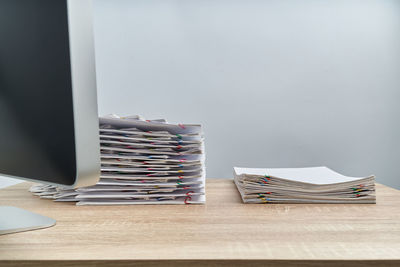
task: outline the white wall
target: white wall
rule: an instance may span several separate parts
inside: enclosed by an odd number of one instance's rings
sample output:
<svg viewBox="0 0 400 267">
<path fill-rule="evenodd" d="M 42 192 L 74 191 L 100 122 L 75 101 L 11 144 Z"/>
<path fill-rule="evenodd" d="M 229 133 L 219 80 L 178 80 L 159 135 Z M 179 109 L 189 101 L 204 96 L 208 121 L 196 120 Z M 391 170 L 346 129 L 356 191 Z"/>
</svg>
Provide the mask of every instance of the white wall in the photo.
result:
<svg viewBox="0 0 400 267">
<path fill-rule="evenodd" d="M 100 113 L 141 114 L 149 118 L 164 117 L 172 121 L 201 122 L 205 127 L 208 177 L 232 177 L 232 166 L 277 167 L 315 166 L 325 165 L 350 176 L 376 174 L 379 182 L 400 188 L 400 179 L 397 175 L 400 153 L 399 101 L 400 97 L 400 1 L 356 1 L 352 0 L 334 1 L 207 0 L 95 0 L 95 22 Z"/>
<path fill-rule="evenodd" d="M 141 114 L 149 118 L 165 117 L 176 122 L 199 122 L 204 125 L 206 140 L 208 177 L 232 177 L 232 166 L 272 167 L 327 166 L 345 174 L 356 176 L 376 174 L 378 182 L 400 188 L 400 180 L 397 175 L 400 153 L 399 101 L 400 93 L 400 1 L 375 0 L 371 1 L 345 0 L 341 1 L 305 0 L 291 1 L 243 0 L 94 0 L 99 102 L 100 113 Z"/>
</svg>

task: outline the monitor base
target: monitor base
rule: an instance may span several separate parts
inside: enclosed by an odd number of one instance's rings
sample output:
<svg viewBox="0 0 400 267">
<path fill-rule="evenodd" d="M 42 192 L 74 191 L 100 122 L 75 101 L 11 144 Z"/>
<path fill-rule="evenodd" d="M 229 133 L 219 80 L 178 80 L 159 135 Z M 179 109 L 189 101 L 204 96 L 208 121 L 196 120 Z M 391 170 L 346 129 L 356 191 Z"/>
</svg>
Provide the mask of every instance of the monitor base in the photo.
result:
<svg viewBox="0 0 400 267">
<path fill-rule="evenodd" d="M 56 221 L 53 219 L 18 208 L 9 206 L 0 206 L 0 235 L 33 230 L 45 228 L 55 225 Z"/>
</svg>

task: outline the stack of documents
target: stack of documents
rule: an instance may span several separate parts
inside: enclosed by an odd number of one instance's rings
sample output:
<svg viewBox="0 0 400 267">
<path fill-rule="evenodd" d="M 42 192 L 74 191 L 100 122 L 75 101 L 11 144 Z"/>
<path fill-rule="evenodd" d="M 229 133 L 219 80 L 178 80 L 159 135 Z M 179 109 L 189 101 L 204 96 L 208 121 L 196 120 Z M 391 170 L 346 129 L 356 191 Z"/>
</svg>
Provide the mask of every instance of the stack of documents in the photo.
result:
<svg viewBox="0 0 400 267">
<path fill-rule="evenodd" d="M 234 181 L 240 193 L 244 203 L 376 203 L 375 190 L 375 176 L 370 176 L 357 178 L 344 176 L 326 167 L 298 168 L 273 168 L 269 169 L 255 168 L 242 168 L 234 167 Z"/>
<path fill-rule="evenodd" d="M 101 170 L 101 176 L 99 182 L 93 186 L 76 189 L 46 185 L 38 185 L 31 188 L 33 193 L 44 198 L 51 198 L 57 201 L 76 201 L 78 205 L 110 205 L 133 204 L 200 204 L 205 203 L 205 161 L 203 137 L 201 125 L 183 124 L 170 124 L 163 120 L 143 120 L 137 116 L 126 117 L 122 118 L 115 115 L 100 117 Z"/>
</svg>

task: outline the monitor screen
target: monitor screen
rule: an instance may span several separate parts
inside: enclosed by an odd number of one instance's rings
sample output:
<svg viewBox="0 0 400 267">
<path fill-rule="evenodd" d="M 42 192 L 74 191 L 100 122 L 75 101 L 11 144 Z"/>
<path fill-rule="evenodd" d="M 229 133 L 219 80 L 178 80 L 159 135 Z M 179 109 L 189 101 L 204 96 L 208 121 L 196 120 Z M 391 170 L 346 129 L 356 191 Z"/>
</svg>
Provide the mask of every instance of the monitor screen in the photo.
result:
<svg viewBox="0 0 400 267">
<path fill-rule="evenodd" d="M 74 130 L 73 102 L 71 76 L 67 5 L 66 0 L 0 0 L 0 124 L 0 174 L 69 185 L 73 184 L 76 176 L 76 164 Z"/>
</svg>

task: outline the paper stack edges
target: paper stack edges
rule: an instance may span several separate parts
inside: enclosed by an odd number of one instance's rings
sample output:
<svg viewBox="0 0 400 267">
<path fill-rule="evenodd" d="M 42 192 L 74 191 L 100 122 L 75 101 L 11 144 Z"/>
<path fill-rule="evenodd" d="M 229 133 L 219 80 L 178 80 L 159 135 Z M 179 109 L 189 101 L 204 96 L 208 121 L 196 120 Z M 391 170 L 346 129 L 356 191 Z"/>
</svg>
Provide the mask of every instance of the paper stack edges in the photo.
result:
<svg viewBox="0 0 400 267">
<path fill-rule="evenodd" d="M 234 181 L 240 193 L 244 203 L 366 203 L 376 203 L 375 190 L 375 178 L 373 175 L 359 178 L 343 176 L 326 167 L 298 168 L 273 168 L 269 169 L 255 168 L 242 168 L 234 167 Z"/>
<path fill-rule="evenodd" d="M 163 120 L 143 120 L 136 116 L 122 118 L 115 115 L 100 117 L 101 172 L 100 182 L 93 186 L 76 189 L 49 185 L 33 185 L 30 191 L 43 198 L 49 198 L 58 201 L 68 201 L 77 202 L 77 205 L 111 205 L 134 204 L 205 204 L 205 160 L 203 136 L 201 125 L 185 124 L 170 124 Z"/>
</svg>

